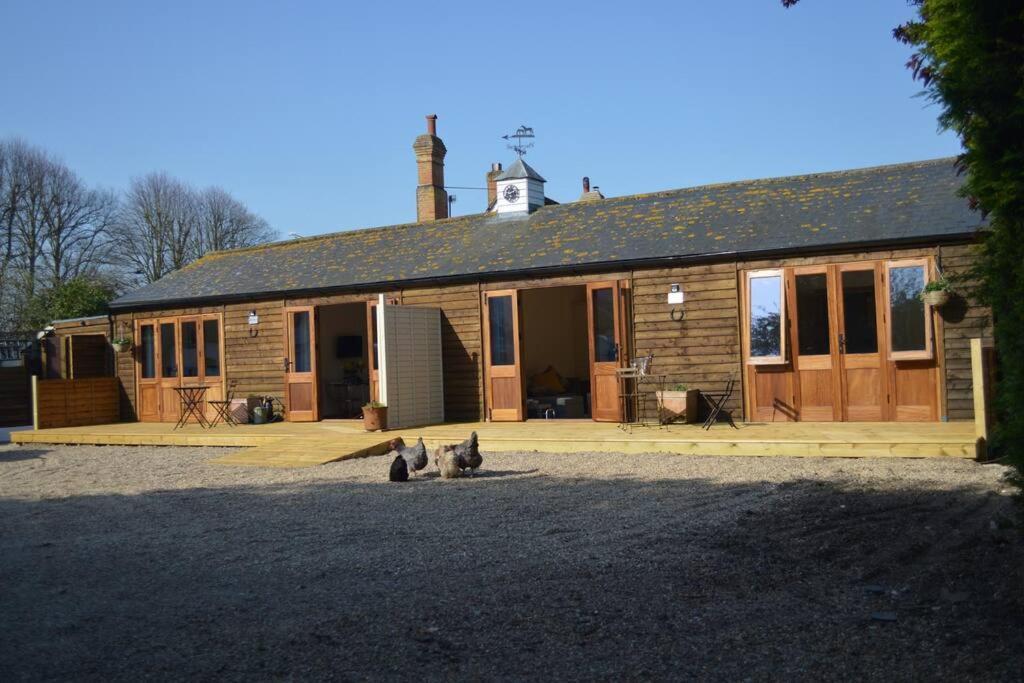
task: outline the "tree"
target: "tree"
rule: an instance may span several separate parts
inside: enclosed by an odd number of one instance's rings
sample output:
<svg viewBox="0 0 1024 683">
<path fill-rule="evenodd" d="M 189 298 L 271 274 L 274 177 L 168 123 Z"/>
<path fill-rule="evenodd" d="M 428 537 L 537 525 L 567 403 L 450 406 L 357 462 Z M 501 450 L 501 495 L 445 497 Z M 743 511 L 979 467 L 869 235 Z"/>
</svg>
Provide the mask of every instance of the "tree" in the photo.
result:
<svg viewBox="0 0 1024 683">
<path fill-rule="evenodd" d="M 998 419 L 992 446 L 1018 468 L 1018 483 L 1024 483 L 1024 212 L 1024 210 L 1024 0 L 911 0 L 918 17 L 894 30 L 894 38 L 917 49 L 906 64 L 928 98 L 940 106 L 939 126 L 957 133 L 964 148 L 957 165 L 965 173 L 964 196 L 988 217 L 988 226 L 984 233 L 979 262 L 973 276 L 979 284 L 976 294 L 992 308 L 1001 373 L 995 390 Z M 798 0 L 782 0 L 785 6 L 795 5 Z"/>
<path fill-rule="evenodd" d="M 110 283 L 100 279 L 85 277 L 76 277 L 35 294 L 25 306 L 24 320 L 28 329 L 38 330 L 55 320 L 101 315 L 106 313 L 109 302 L 115 294 L 114 288 Z"/>
<path fill-rule="evenodd" d="M 249 246 L 276 239 L 276 233 L 266 222 L 221 188 L 211 187 L 199 192 L 164 173 L 155 173 L 133 180 L 124 202 L 116 230 L 118 252 L 133 274 L 144 282 L 152 282 L 212 251 Z"/>
<path fill-rule="evenodd" d="M 213 186 L 202 191 L 198 196 L 201 214 L 200 228 L 197 238 L 197 252 L 199 256 L 210 252 L 251 246 L 276 239 L 277 234 L 265 220 L 249 211 L 246 206 L 234 198 L 221 188 Z"/>
</svg>

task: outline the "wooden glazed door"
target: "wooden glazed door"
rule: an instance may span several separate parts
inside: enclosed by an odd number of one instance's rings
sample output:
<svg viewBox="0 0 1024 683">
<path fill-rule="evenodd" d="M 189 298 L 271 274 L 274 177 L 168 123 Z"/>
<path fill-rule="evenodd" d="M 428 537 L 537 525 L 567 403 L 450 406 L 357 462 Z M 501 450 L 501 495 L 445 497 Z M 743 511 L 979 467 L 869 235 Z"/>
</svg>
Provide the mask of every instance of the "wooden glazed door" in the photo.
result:
<svg viewBox="0 0 1024 683">
<path fill-rule="evenodd" d="M 884 329 L 883 304 L 880 294 L 883 290 L 879 265 L 873 262 L 846 264 L 838 266 L 837 281 L 839 294 L 837 298 L 838 348 L 840 355 L 840 370 L 842 409 L 842 419 L 848 421 L 883 421 L 888 419 L 886 356 Z"/>
<path fill-rule="evenodd" d="M 842 419 L 839 375 L 835 370 L 839 365 L 837 342 L 834 272 L 831 268 L 817 266 L 792 269 L 787 289 L 793 292 L 793 307 L 790 331 L 793 336 L 791 347 L 794 351 L 794 369 L 798 376 L 796 384 L 799 388 L 797 400 L 797 412 L 801 421 L 833 421 Z"/>
<path fill-rule="evenodd" d="M 155 320 L 142 323 L 137 321 L 135 337 L 138 341 L 136 353 L 137 373 L 137 386 L 138 420 L 145 422 L 155 422 L 160 421 L 160 382 L 157 375 L 158 358 Z"/>
<path fill-rule="evenodd" d="M 592 418 L 596 421 L 612 421 L 617 422 L 622 420 L 622 404 L 619 394 L 619 382 L 615 371 L 622 365 L 623 347 L 623 337 L 620 287 L 617 281 L 591 283 L 587 285 L 588 336 L 590 352 L 591 406 Z"/>
<path fill-rule="evenodd" d="M 303 306 L 301 307 L 285 307 L 284 312 L 285 359 L 284 357 L 285 381 L 286 415 L 288 420 L 294 422 L 306 422 L 318 420 L 318 407 L 316 377 L 316 335 L 315 306 Z"/>
<path fill-rule="evenodd" d="M 494 421 L 522 421 L 524 417 L 521 356 L 518 290 L 497 290 L 484 294 L 485 370 L 489 420 Z"/>
<path fill-rule="evenodd" d="M 180 406 L 181 400 L 176 388 L 180 386 L 180 370 L 178 349 L 180 345 L 177 322 L 175 318 L 159 320 L 157 326 L 157 348 L 160 420 L 164 422 L 175 422 L 179 419 L 181 412 Z"/>
</svg>

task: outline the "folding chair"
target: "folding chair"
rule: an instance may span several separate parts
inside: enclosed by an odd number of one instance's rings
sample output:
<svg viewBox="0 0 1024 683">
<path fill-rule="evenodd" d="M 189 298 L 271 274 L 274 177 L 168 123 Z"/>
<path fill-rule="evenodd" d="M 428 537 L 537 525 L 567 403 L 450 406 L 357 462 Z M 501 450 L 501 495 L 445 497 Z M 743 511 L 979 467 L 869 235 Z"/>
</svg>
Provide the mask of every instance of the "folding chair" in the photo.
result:
<svg viewBox="0 0 1024 683">
<path fill-rule="evenodd" d="M 738 429 L 731 415 L 731 412 L 725 409 L 724 406 L 731 397 L 734 390 L 736 379 L 733 375 L 727 382 L 724 390 L 720 392 L 707 392 L 701 391 L 701 395 L 709 406 L 710 410 L 708 417 L 703 424 L 703 429 L 708 430 L 718 419 L 719 415 L 724 414 L 725 418 L 732 427 Z"/>
<path fill-rule="evenodd" d="M 211 400 L 206 402 L 215 409 L 215 414 L 213 419 L 210 423 L 210 427 L 214 426 L 219 422 L 223 422 L 232 427 L 236 426 L 238 422 L 231 413 L 231 404 L 234 392 L 235 382 L 233 381 L 229 383 L 229 388 L 225 400 Z"/>
</svg>

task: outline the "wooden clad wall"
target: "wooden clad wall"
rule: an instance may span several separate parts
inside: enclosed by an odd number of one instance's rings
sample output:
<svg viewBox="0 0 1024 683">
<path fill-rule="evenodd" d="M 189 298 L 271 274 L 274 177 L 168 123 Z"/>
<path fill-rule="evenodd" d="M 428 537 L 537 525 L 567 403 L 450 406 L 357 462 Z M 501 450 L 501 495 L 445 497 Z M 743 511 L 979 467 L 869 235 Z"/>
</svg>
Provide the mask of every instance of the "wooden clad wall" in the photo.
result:
<svg viewBox="0 0 1024 683">
<path fill-rule="evenodd" d="M 667 375 L 667 389 L 678 383 L 685 383 L 688 388 L 709 391 L 721 391 L 731 376 L 735 377 L 737 384 L 728 406 L 738 420 L 742 413 L 742 387 L 740 381 L 740 345 L 737 266 L 735 262 L 687 267 L 633 271 L 633 292 L 635 357 L 654 353 L 653 373 Z M 685 312 L 682 321 L 671 320 L 670 313 L 673 307 L 667 304 L 668 287 L 674 283 L 681 284 L 686 302 L 678 308 Z M 652 407 L 655 403 L 652 396 L 647 403 Z"/>
<path fill-rule="evenodd" d="M 235 397 L 270 395 L 284 401 L 284 379 L 283 300 L 232 304 L 223 307 L 224 323 L 224 368 L 225 376 Z M 248 313 L 254 309 L 259 317 L 258 335 L 252 338 L 249 332 Z"/>
<path fill-rule="evenodd" d="M 137 421 L 136 404 L 135 356 L 134 349 L 126 352 L 114 352 L 114 365 L 115 375 L 119 381 L 118 399 L 121 418 L 126 421 Z M 115 338 L 130 337 L 131 333 L 127 331 L 133 329 L 132 320 L 132 314 L 123 314 L 114 316 Z"/>
<path fill-rule="evenodd" d="M 115 423 L 119 421 L 118 379 L 113 377 L 82 379 L 59 379 L 37 380 L 35 384 L 34 410 L 35 414 L 35 428 L 40 429 Z"/>
<path fill-rule="evenodd" d="M 451 421 L 468 420 L 480 420 L 484 414 L 484 407 L 481 340 L 481 298 L 478 284 L 456 286 L 402 290 L 400 300 L 402 305 L 439 307 L 442 312 L 443 371 L 445 394 L 445 418 Z"/>
<path fill-rule="evenodd" d="M 981 305 L 970 296 L 971 283 L 955 284 L 958 294 L 940 310 L 943 326 L 943 343 L 945 354 L 946 413 L 950 420 L 965 420 L 974 418 L 970 348 L 970 338 L 981 338 L 989 343 L 993 338 L 992 323 L 989 309 Z M 942 246 L 939 251 L 939 267 L 947 277 L 965 274 L 975 262 L 975 247 L 968 245 Z"/>
</svg>

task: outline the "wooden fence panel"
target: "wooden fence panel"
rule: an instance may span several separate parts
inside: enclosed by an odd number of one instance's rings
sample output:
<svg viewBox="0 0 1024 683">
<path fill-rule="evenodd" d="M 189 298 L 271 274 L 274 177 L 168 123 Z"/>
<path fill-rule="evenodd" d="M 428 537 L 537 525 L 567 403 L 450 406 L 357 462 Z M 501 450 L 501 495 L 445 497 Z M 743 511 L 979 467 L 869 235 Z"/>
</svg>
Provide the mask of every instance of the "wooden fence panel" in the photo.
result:
<svg viewBox="0 0 1024 683">
<path fill-rule="evenodd" d="M 21 365 L 12 367 L 0 367 L 0 426 L 17 426 L 30 424 L 32 420 L 31 413 L 31 396 L 30 377 L 25 367 Z"/>
<path fill-rule="evenodd" d="M 113 376 L 100 378 L 39 380 L 33 377 L 33 421 L 35 429 L 40 429 L 114 423 L 119 421 L 120 411 L 119 380 Z"/>
</svg>

